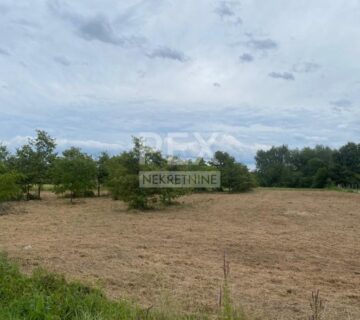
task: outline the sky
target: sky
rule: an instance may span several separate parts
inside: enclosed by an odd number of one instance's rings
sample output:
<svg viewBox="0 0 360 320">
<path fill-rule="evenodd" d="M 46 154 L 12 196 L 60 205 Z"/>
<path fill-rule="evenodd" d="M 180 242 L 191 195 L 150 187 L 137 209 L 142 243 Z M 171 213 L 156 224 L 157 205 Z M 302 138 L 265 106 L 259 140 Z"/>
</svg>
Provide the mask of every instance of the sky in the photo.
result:
<svg viewBox="0 0 360 320">
<path fill-rule="evenodd" d="M 55 0 L 0 0 L 0 140 L 12 150 L 24 143 L 38 129 L 46 130 L 57 139 L 59 150 L 75 145 L 92 154 L 107 150 L 114 154 L 131 147 L 131 136 L 145 136 L 150 144 L 162 149 L 167 154 L 174 153 L 189 157 L 208 156 L 210 151 L 223 150 L 229 152 L 251 167 L 256 150 L 286 144 L 293 148 L 322 144 L 336 148 L 350 141 L 360 142 L 360 0 L 288 0 L 244 0 L 236 1 L 200 0 L 79 0 L 75 1 Z"/>
</svg>

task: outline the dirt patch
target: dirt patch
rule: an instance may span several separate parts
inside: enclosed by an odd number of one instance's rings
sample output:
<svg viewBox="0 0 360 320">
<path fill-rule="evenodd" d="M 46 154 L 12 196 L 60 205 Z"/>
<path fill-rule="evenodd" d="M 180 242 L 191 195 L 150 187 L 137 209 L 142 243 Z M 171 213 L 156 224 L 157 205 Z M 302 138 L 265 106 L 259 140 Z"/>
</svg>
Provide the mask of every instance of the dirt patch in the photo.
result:
<svg viewBox="0 0 360 320">
<path fill-rule="evenodd" d="M 336 192 L 271 190 L 263 189 L 252 193 L 235 195 L 217 194 L 205 194 L 193 195 L 182 198 L 179 205 L 165 210 L 142 213 L 129 213 L 123 204 L 106 198 L 84 200 L 80 205 L 70 205 L 66 199 L 58 199 L 47 193 L 44 200 L 17 204 L 17 211 L 26 210 L 27 214 L 0 216 L 0 249 L 9 252 L 11 257 L 18 259 L 25 271 L 29 271 L 38 266 L 65 274 L 72 279 L 78 279 L 103 287 L 112 298 L 128 297 L 146 306 L 160 303 L 164 296 L 175 302 L 183 310 L 193 311 L 199 307 L 210 312 L 216 311 L 217 297 L 222 277 L 222 255 L 225 250 L 230 262 L 231 289 L 235 301 L 252 310 L 261 310 L 268 319 L 304 319 L 307 313 L 311 291 L 319 288 L 328 308 L 329 318 L 343 319 L 347 313 L 351 320 L 360 319 L 360 195 Z"/>
<path fill-rule="evenodd" d="M 13 214 L 24 214 L 27 212 L 24 207 L 20 209 L 17 203 L 11 202 L 7 202 L 1 203 L 0 201 L 0 217 L 3 216 Z"/>
</svg>

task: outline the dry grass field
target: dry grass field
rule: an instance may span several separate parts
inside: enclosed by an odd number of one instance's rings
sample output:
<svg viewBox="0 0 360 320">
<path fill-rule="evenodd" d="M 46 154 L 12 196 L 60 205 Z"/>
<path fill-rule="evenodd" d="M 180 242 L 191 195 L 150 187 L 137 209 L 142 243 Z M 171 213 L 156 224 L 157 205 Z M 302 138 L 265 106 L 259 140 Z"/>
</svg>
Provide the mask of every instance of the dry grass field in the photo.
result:
<svg viewBox="0 0 360 320">
<path fill-rule="evenodd" d="M 199 308 L 209 312 L 216 311 L 219 288 L 222 280 L 222 257 L 225 250 L 230 264 L 231 293 L 235 302 L 265 319 L 305 319 L 309 309 L 309 300 L 312 290 L 319 289 L 327 307 L 328 319 L 360 319 L 360 195 L 328 191 L 278 190 L 260 189 L 252 193 L 231 195 L 223 194 L 201 194 L 186 196 L 180 200 L 180 204 L 167 209 L 142 213 L 127 211 L 122 202 L 115 202 L 107 198 L 78 200 L 76 205 L 70 205 L 68 200 L 46 194 L 43 201 L 34 201 L 15 204 L 14 214 L 0 216 L 0 249 L 9 253 L 10 257 L 16 259 L 26 272 L 40 266 L 52 271 L 63 273 L 70 279 L 78 279 L 103 288 L 111 298 L 127 297 L 145 306 L 158 306 L 165 301 L 184 311 L 193 311 Z"/>
</svg>

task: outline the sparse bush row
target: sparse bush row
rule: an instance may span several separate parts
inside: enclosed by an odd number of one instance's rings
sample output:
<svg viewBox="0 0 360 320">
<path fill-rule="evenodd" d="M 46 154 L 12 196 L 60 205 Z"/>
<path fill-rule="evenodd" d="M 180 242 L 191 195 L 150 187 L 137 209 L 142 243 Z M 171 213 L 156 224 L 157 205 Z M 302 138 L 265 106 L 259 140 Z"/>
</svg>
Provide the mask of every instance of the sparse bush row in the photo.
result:
<svg viewBox="0 0 360 320">
<path fill-rule="evenodd" d="M 222 178 L 221 187 L 218 191 L 239 192 L 247 191 L 254 187 L 254 180 L 247 167 L 237 162 L 229 154 L 217 151 L 212 161 L 207 162 L 202 159 L 195 161 L 182 161 L 180 165 L 175 165 L 159 152 L 145 146 L 140 138 L 134 138 L 134 146 L 132 150 L 123 152 L 119 155 L 110 157 L 105 151 L 95 159 L 91 156 L 74 147 L 66 150 L 60 155 L 56 154 L 56 141 L 44 131 L 37 131 L 36 139 L 29 139 L 28 143 L 17 149 L 15 154 L 11 155 L 5 146 L 0 145 L 0 201 L 7 201 L 19 199 L 24 195 L 27 200 L 40 199 L 43 185 L 48 184 L 53 185 L 53 190 L 59 194 L 69 194 L 71 199 L 84 196 L 93 196 L 95 189 L 100 197 L 102 186 L 106 186 L 115 200 L 124 200 L 130 208 L 145 209 L 157 204 L 168 205 L 172 203 L 174 199 L 188 192 L 193 192 L 198 190 L 170 189 L 147 189 L 139 187 L 139 171 L 199 171 L 220 170 Z M 36 185 L 36 194 L 31 192 Z"/>
<path fill-rule="evenodd" d="M 228 153 L 217 151 L 212 160 L 207 162 L 203 158 L 196 161 L 183 161 L 179 164 L 175 165 L 159 152 L 145 146 L 140 138 L 134 138 L 134 146 L 132 150 L 123 152 L 116 156 L 109 156 L 105 151 L 96 159 L 74 147 L 64 151 L 61 155 L 56 154 L 56 142 L 47 132 L 38 130 L 36 139 L 29 139 L 28 143 L 17 149 L 15 154 L 10 154 L 5 146 L 0 145 L 0 201 L 18 200 L 23 194 L 27 200 L 41 198 L 41 191 L 44 184 L 52 184 L 55 192 L 61 194 L 69 193 L 71 198 L 94 195 L 94 189 L 100 197 L 102 186 L 106 186 L 114 199 L 119 199 L 128 203 L 131 208 L 145 209 L 159 203 L 163 205 L 171 204 L 176 197 L 184 194 L 185 190 L 175 189 L 148 189 L 140 188 L 138 177 L 140 171 L 198 171 L 217 170 L 221 172 L 221 188 L 215 191 L 242 192 L 250 190 L 257 184 L 267 187 L 289 187 L 318 188 L 333 187 L 338 185 L 359 188 L 360 184 L 360 144 L 349 143 L 338 150 L 333 150 L 327 147 L 320 146 L 298 150 L 291 150 L 286 146 L 274 147 L 267 151 L 259 150 L 256 156 L 256 169 L 254 173 L 250 173 L 247 167 L 238 162 Z M 31 192 L 36 185 L 36 194 Z M 198 190 L 186 190 L 186 192 L 202 191 Z"/>
</svg>

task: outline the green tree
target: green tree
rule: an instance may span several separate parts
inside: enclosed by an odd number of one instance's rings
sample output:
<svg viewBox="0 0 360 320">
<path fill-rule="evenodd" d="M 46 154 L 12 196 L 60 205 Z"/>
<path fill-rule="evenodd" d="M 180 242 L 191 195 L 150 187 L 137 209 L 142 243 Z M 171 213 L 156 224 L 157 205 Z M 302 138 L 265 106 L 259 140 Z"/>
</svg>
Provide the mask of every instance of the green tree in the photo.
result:
<svg viewBox="0 0 360 320">
<path fill-rule="evenodd" d="M 334 165 L 332 169 L 332 177 L 335 182 L 342 185 L 347 186 L 359 186 L 360 182 L 360 144 L 352 143 L 350 142 L 339 149 L 334 155 Z"/>
<path fill-rule="evenodd" d="M 63 152 L 62 157 L 58 157 L 55 161 L 52 173 L 53 181 L 55 185 L 55 191 L 58 193 L 63 193 L 70 190 L 70 198 L 72 203 L 74 197 L 83 196 L 92 191 L 96 187 L 97 169 L 95 161 L 88 155 L 84 153 L 82 153 L 80 149 L 73 147 Z"/>
<path fill-rule="evenodd" d="M 329 168 L 333 167 L 333 150 L 327 147 L 319 145 L 314 148 L 307 147 L 300 150 L 295 150 L 291 151 L 292 155 L 291 159 L 295 172 L 298 177 L 296 183 L 291 186 L 298 187 L 312 187 L 319 184 L 315 181 L 315 177 L 318 171 L 323 168 L 320 172 L 324 173 L 326 171 L 330 174 Z M 325 180 L 330 179 L 330 176 L 325 179 Z"/>
<path fill-rule="evenodd" d="M 20 172 L 22 175 L 21 183 L 23 191 L 26 193 L 26 199 L 30 201 L 30 193 L 31 187 L 34 183 L 36 174 L 36 158 L 33 150 L 29 144 L 27 144 L 16 150 L 16 154 L 11 160 L 13 170 Z"/>
<path fill-rule="evenodd" d="M 312 187 L 315 188 L 323 188 L 327 186 L 330 183 L 329 178 L 329 172 L 327 168 L 323 167 L 322 167 L 318 169 L 314 176 Z"/>
<path fill-rule="evenodd" d="M 49 174 L 52 166 L 56 157 L 55 151 L 56 145 L 55 139 L 51 138 L 47 132 L 41 130 L 37 130 L 37 135 L 35 139 L 30 139 L 29 143 L 34 152 L 35 160 L 35 171 L 34 182 L 38 187 L 38 198 L 40 199 L 41 195 L 41 191 L 42 185 L 49 181 Z"/>
<path fill-rule="evenodd" d="M 251 190 L 254 186 L 255 188 L 255 182 L 247 167 L 244 165 L 239 163 L 235 163 L 234 165 L 230 167 L 227 171 L 228 171 L 229 178 L 228 179 L 229 183 L 228 187 L 230 192 L 245 192 Z"/>
<path fill-rule="evenodd" d="M 220 171 L 221 175 L 221 191 L 225 188 L 229 188 L 230 186 L 230 172 L 235 163 L 235 158 L 231 156 L 228 153 L 224 152 L 219 151 L 215 152 L 214 157 L 210 164 L 218 170 Z"/>
<path fill-rule="evenodd" d="M 110 155 L 106 152 L 102 152 L 96 161 L 97 171 L 97 193 L 99 198 L 101 194 L 101 189 L 102 185 L 106 184 L 109 175 L 108 168 L 108 163 L 110 159 Z"/>
<path fill-rule="evenodd" d="M 8 150 L 6 146 L 1 144 L 0 145 L 0 174 L 1 174 L 5 173 L 8 169 L 8 164 L 9 157 L 10 155 Z"/>
<path fill-rule="evenodd" d="M 225 152 L 218 151 L 215 152 L 213 160 L 211 161 L 211 165 L 220 171 L 221 175 L 221 188 L 222 190 L 226 189 L 230 192 L 244 192 L 252 189 L 256 185 L 248 169 L 245 165 L 236 162 L 234 157 Z"/>
<path fill-rule="evenodd" d="M 257 153 L 255 158 L 256 162 L 256 170 L 258 178 L 260 185 L 268 187 L 279 187 L 294 186 L 296 182 L 297 176 L 293 174 L 295 173 L 295 169 L 292 160 L 292 154 L 287 146 L 284 145 L 279 147 L 273 147 L 267 151 L 259 150 Z"/>
<path fill-rule="evenodd" d="M 145 147 L 142 140 L 138 138 L 133 138 L 134 145 L 132 151 L 124 152 L 121 155 L 111 158 L 108 164 L 109 178 L 107 185 L 112 195 L 115 200 L 121 200 L 127 203 L 130 208 L 143 209 L 148 208 L 150 199 L 155 196 L 154 192 L 150 189 L 140 188 L 139 181 L 139 174 L 142 168 L 148 162 L 145 156 L 150 154 L 149 149 Z"/>
<path fill-rule="evenodd" d="M 291 150 L 286 146 L 274 147 L 267 151 L 259 150 L 256 156 L 256 172 L 258 180 L 262 186 L 271 187 L 303 187 L 308 188 L 313 187 L 322 188 L 333 183 L 334 171 L 334 150 L 328 147 L 318 145 L 314 148 L 306 147 L 300 150 L 299 149 Z"/>
<path fill-rule="evenodd" d="M 12 162 L 15 170 L 19 172 L 24 176 L 23 185 L 27 195 L 28 200 L 30 197 L 30 190 L 32 185 L 37 185 L 38 189 L 37 194 L 37 198 L 40 199 L 42 185 L 50 180 L 50 173 L 51 167 L 56 157 L 54 151 L 56 147 L 55 139 L 51 138 L 47 132 L 41 130 L 37 130 L 37 135 L 35 139 L 29 139 L 27 144 L 16 150 L 16 155 Z"/>
<path fill-rule="evenodd" d="M 115 200 L 122 200 L 127 203 L 130 208 L 141 209 L 147 209 L 157 202 L 161 202 L 166 205 L 170 204 L 175 198 L 184 193 L 180 190 L 164 188 L 141 188 L 139 182 L 139 175 L 140 171 L 157 171 L 169 169 L 166 159 L 164 159 L 159 151 L 155 151 L 144 145 L 143 140 L 138 138 L 133 138 L 134 145 L 132 151 L 124 152 L 118 156 L 112 157 L 108 163 L 109 177 L 107 185 L 112 195 Z"/>
</svg>

